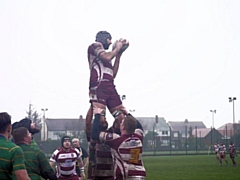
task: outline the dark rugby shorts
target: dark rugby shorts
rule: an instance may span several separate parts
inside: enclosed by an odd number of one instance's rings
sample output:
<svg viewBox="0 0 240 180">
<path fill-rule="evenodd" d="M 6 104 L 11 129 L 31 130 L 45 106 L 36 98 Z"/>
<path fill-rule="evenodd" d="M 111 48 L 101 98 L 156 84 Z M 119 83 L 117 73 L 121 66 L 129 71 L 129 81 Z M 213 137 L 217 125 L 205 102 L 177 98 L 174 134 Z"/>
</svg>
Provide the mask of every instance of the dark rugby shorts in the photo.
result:
<svg viewBox="0 0 240 180">
<path fill-rule="evenodd" d="M 116 90 L 116 89 L 112 87 L 113 88 L 102 88 L 90 89 L 89 96 L 90 100 L 90 104 L 91 103 L 95 102 L 100 103 L 108 107 L 108 109 L 111 109 L 122 104 L 122 102 L 119 95 Z"/>
</svg>

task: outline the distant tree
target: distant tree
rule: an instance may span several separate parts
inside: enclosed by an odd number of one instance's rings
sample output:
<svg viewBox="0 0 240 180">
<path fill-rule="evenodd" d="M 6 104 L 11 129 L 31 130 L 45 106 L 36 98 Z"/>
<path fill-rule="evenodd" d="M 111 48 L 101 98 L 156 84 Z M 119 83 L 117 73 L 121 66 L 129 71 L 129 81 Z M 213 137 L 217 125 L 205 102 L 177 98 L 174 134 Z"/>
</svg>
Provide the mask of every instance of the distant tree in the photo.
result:
<svg viewBox="0 0 240 180">
<path fill-rule="evenodd" d="M 40 129 L 42 128 L 41 119 L 41 114 L 40 114 L 33 108 L 31 102 L 29 105 L 29 109 L 27 112 L 26 110 L 27 116 L 25 117 L 33 121 Z"/>
</svg>

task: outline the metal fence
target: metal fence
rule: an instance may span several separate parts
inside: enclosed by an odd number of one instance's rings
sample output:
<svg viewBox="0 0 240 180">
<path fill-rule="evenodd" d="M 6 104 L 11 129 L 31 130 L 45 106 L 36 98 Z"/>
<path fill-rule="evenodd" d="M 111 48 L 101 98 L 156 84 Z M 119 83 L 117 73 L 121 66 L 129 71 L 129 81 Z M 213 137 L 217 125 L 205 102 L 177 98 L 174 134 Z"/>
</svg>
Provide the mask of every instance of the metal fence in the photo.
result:
<svg viewBox="0 0 240 180">
<path fill-rule="evenodd" d="M 162 155 L 170 155 L 205 154 L 213 154 L 213 146 L 215 142 L 225 144 L 227 148 L 230 142 L 234 142 L 235 145 L 238 151 L 240 151 L 240 131 L 238 130 L 234 133 L 225 128 L 224 132 L 220 133 L 220 132 L 213 128 L 210 132 L 203 136 L 203 134 L 199 133 L 198 129 L 199 128 L 195 127 L 196 132 L 192 134 L 193 130 L 187 127 L 183 133 L 173 131 L 169 131 L 162 136 L 154 131 L 148 131 L 144 138 L 143 145 L 143 155 L 147 156 Z M 39 146 L 47 155 L 51 155 L 51 153 L 61 145 L 60 139 L 58 140 L 54 140 L 42 141 L 36 140 Z M 87 140 L 85 136 L 78 137 L 81 142 L 81 146 L 87 150 L 88 149 Z M 177 132 L 177 137 L 176 135 Z"/>
<path fill-rule="evenodd" d="M 234 143 L 238 151 L 240 150 L 240 131 L 236 129 L 235 133 L 232 129 L 227 130 L 227 125 L 224 130 L 220 131 L 214 128 L 209 130 L 205 130 L 206 132 L 201 134 L 201 130 L 203 131 L 204 129 L 198 129 L 196 126 L 195 129 L 193 129 L 186 126 L 185 131 L 181 133 L 176 131 L 174 132 L 169 129 L 169 134 L 162 136 L 160 133 L 156 133 L 156 131 L 149 131 L 145 136 L 143 144 L 143 150 L 145 155 L 170 155 L 193 154 L 214 154 L 213 147 L 215 143 L 224 144 L 228 147 L 231 141 Z"/>
</svg>

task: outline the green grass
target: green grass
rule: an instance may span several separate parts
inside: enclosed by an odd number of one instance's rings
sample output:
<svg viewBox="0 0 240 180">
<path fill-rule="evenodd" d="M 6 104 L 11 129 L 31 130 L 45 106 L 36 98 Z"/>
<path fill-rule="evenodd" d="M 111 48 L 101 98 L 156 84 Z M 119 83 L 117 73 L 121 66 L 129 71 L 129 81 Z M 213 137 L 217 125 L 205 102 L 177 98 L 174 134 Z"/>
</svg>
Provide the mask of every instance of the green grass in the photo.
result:
<svg viewBox="0 0 240 180">
<path fill-rule="evenodd" d="M 232 167 L 232 162 L 228 155 L 227 159 L 230 167 L 227 167 L 225 161 L 223 161 L 223 166 L 220 167 L 217 163 L 215 155 L 188 155 L 186 156 L 147 156 L 143 157 L 143 161 L 146 169 L 147 175 L 147 180 L 191 180 L 222 180 L 220 179 L 229 180 L 236 180 L 240 179 L 240 166 L 236 167 Z M 239 165 L 240 161 L 240 157 L 236 157 L 237 164 Z"/>
</svg>

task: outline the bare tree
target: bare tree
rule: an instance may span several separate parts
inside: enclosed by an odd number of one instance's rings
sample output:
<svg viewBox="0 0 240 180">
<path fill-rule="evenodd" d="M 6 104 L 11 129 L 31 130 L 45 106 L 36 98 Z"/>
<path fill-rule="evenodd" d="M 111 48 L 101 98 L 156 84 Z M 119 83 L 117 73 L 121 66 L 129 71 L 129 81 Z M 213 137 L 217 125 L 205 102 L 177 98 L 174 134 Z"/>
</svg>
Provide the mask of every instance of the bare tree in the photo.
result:
<svg viewBox="0 0 240 180">
<path fill-rule="evenodd" d="M 33 106 L 30 102 L 29 106 L 29 110 L 27 112 L 26 110 L 27 115 L 26 119 L 27 118 L 31 120 L 41 129 L 42 125 L 41 120 L 41 114 L 40 114 L 31 106 Z"/>
</svg>

